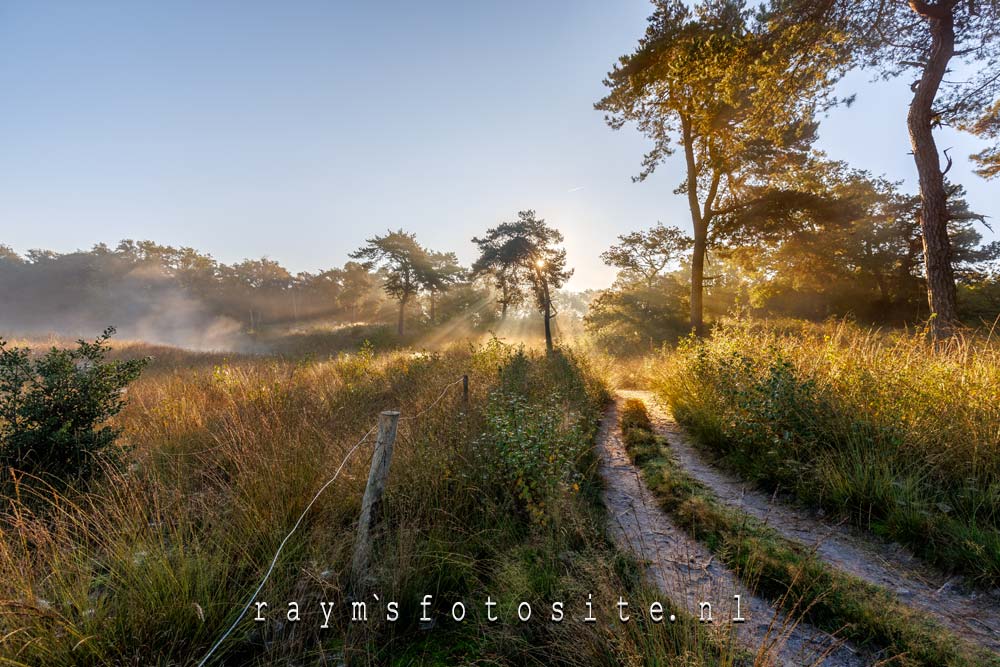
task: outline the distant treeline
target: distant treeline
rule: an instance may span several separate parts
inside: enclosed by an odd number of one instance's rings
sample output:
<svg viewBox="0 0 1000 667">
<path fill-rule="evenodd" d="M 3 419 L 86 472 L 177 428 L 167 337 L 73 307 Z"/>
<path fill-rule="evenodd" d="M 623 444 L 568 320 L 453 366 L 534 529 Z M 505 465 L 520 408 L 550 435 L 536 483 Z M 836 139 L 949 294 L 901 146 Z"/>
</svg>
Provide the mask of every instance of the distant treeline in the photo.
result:
<svg viewBox="0 0 1000 667">
<path fill-rule="evenodd" d="M 291 273 L 277 262 L 263 257 L 228 265 L 191 248 L 176 248 L 145 241 L 124 240 L 113 248 L 100 243 L 89 250 L 62 254 L 41 250 L 30 250 L 22 257 L 4 245 L 0 247 L 0 326 L 9 331 L 90 332 L 114 323 L 127 336 L 139 336 L 157 340 L 211 344 L 235 332 L 250 333 L 264 325 L 303 322 L 319 319 L 347 322 L 387 320 L 395 310 L 383 294 L 384 275 L 355 262 L 318 273 Z"/>
<path fill-rule="evenodd" d="M 387 293 L 393 278 L 392 269 L 350 260 L 340 267 L 314 273 L 292 273 L 276 261 L 266 258 L 245 260 L 230 266 L 192 248 L 176 248 L 147 241 L 124 240 L 113 247 L 100 243 L 91 249 L 65 253 L 30 249 L 23 256 L 0 244 L 0 330 L 13 333 L 50 332 L 87 335 L 113 324 L 125 336 L 197 347 L 229 347 L 234 336 L 254 335 L 266 327 L 282 326 L 293 328 L 319 322 L 328 325 L 355 323 L 395 323 L 400 303 Z M 406 306 L 406 315 L 411 324 L 429 326 L 461 317 L 466 327 L 485 331 L 499 320 L 501 313 L 488 279 L 463 270 L 436 291 L 420 290 Z M 584 300 L 562 292 L 556 297 L 578 313 L 587 307 Z"/>
</svg>

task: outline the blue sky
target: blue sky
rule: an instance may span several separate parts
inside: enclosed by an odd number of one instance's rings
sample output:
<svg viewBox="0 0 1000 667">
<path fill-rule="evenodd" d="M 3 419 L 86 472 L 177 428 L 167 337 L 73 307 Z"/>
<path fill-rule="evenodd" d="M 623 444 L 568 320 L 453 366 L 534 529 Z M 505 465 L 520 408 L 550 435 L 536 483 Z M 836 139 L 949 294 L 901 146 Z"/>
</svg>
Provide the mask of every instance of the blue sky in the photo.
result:
<svg viewBox="0 0 1000 667">
<path fill-rule="evenodd" d="M 522 208 L 533 208 L 566 234 L 570 264 L 578 269 L 571 288 L 602 287 L 614 277 L 597 257 L 619 234 L 661 221 L 690 229 L 684 199 L 671 193 L 683 170 L 678 155 L 642 185 L 631 182 L 648 143 L 634 130 L 611 131 L 591 105 L 603 95 L 602 78 L 618 56 L 632 49 L 645 27 L 647 0 L 596 0 L 480 2 L 202 2 L 0 0 L 0 241 L 22 252 L 33 247 L 66 251 L 131 237 L 194 247 L 227 262 L 266 255 L 299 272 L 337 266 L 370 234 L 402 226 L 434 250 L 454 250 L 465 263 L 475 258 L 471 237 Z M 859 93 L 855 107 L 835 110 L 821 127 L 820 146 L 833 157 L 916 186 L 904 121 L 909 81 L 869 83 L 868 73 L 846 78 L 841 91 Z M 952 179 L 967 185 L 974 209 L 997 216 L 997 185 L 972 176 L 966 156 L 978 146 L 969 136 L 940 134 L 940 147 L 954 146 Z"/>
</svg>

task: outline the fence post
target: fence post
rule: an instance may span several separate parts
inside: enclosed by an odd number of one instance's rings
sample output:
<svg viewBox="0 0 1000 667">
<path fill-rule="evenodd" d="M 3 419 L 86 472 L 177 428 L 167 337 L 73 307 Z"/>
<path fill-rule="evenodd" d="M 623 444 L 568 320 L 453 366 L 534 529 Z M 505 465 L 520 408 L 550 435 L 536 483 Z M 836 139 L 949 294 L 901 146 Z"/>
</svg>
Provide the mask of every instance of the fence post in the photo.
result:
<svg viewBox="0 0 1000 667">
<path fill-rule="evenodd" d="M 371 553 L 371 533 L 378 519 L 378 512 L 387 479 L 400 413 L 396 411 L 382 411 L 379 416 L 376 442 L 372 457 L 370 470 L 363 499 L 355 548 L 351 568 L 351 585 L 357 595 L 368 584 L 370 576 L 369 569 Z"/>
<path fill-rule="evenodd" d="M 463 386 L 463 397 L 462 399 L 464 407 L 468 408 L 469 400 L 469 376 L 466 374 L 462 376 Z"/>
</svg>

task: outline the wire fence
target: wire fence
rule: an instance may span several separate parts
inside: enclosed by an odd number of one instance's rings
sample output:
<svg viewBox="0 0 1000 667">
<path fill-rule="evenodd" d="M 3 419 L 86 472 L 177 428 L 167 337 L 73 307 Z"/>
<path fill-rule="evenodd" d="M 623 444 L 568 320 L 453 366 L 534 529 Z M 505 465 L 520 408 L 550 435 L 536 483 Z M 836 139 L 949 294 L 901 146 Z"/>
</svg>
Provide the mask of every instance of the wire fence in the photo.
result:
<svg viewBox="0 0 1000 667">
<path fill-rule="evenodd" d="M 274 570 L 284 548 L 290 539 L 295 533 L 310 510 L 322 494 L 337 479 L 351 457 L 368 439 L 376 430 L 378 426 L 373 426 L 346 454 L 332 477 L 320 487 L 306 506 L 291 529 L 279 545 L 264 575 L 240 612 L 229 627 L 212 646 L 198 664 L 198 667 L 204 667 L 212 656 L 229 636 L 233 633 L 245 616 L 250 607 L 257 598 Z M 441 392 L 435 400 L 414 415 L 407 417 L 399 417 L 400 421 L 410 421 L 418 419 L 436 406 L 441 401 L 451 388 L 460 383 L 467 387 L 467 376 L 463 376 L 445 385 Z"/>
</svg>

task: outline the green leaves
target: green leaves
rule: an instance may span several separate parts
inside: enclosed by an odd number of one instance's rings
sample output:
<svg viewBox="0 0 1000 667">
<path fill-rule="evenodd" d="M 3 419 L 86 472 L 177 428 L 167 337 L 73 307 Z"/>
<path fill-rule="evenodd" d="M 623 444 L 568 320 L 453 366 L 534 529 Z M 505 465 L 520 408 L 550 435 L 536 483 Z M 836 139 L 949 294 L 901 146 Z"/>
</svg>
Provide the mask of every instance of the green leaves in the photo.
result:
<svg viewBox="0 0 1000 667">
<path fill-rule="evenodd" d="M 575 465 L 588 443 L 575 419 L 568 420 L 562 399 L 554 395 L 540 405 L 522 395 L 499 391 L 491 397 L 487 413 L 486 431 L 478 446 L 490 449 L 495 468 L 491 472 L 493 482 L 513 491 L 520 507 L 536 525 L 546 525 L 559 488 L 579 483 Z"/>
<path fill-rule="evenodd" d="M 110 327 L 94 342 L 79 341 L 76 349 L 53 349 L 35 358 L 27 348 L 9 348 L 0 338 L 0 465 L 60 482 L 92 476 L 97 468 L 96 456 L 109 454 L 120 430 L 107 425 L 107 420 L 122 410 L 126 385 L 137 378 L 146 364 L 146 359 L 106 362 L 107 342 L 116 330 Z"/>
</svg>

